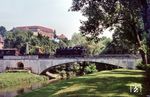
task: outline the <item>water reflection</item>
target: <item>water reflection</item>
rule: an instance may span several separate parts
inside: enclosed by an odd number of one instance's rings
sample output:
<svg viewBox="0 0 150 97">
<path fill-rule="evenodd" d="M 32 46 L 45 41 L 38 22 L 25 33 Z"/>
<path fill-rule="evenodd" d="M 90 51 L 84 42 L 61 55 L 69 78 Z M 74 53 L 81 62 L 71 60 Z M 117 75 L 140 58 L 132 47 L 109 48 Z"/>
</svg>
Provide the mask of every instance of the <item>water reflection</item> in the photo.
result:
<svg viewBox="0 0 150 97">
<path fill-rule="evenodd" d="M 40 88 L 47 85 L 49 83 L 33 83 L 35 84 L 23 85 L 16 87 L 10 88 L 0 89 L 0 97 L 14 97 L 21 94 L 29 92 L 35 89 Z"/>
</svg>

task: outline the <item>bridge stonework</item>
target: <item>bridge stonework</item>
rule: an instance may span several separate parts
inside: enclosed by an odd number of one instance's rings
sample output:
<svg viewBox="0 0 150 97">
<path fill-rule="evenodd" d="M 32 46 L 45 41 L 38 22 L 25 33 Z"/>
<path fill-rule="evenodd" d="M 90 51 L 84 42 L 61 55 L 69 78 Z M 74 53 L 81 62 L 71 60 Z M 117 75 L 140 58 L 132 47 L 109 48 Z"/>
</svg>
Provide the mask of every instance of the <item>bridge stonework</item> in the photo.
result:
<svg viewBox="0 0 150 97">
<path fill-rule="evenodd" d="M 114 65 L 116 66 L 125 68 L 130 69 L 136 69 L 136 63 L 142 59 L 140 58 L 136 58 L 120 57 L 84 57 L 68 58 L 54 58 L 40 59 L 36 56 L 25 56 L 27 57 L 21 56 L 17 56 L 19 57 L 13 56 L 5 56 L 4 58 L 0 60 L 0 72 L 4 72 L 5 71 L 7 67 L 13 68 L 17 68 L 17 64 L 20 62 L 23 63 L 24 67 L 24 68 L 28 68 L 30 67 L 33 73 L 40 74 L 45 70 L 51 67 L 67 63 L 78 62 L 91 62 L 104 63 Z"/>
</svg>

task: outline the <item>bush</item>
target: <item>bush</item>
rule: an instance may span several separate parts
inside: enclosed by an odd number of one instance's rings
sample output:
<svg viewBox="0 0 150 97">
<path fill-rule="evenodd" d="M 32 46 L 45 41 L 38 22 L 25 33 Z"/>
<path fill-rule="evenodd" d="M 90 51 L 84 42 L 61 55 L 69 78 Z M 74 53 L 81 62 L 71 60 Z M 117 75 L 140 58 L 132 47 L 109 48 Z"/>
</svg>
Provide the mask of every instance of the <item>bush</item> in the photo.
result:
<svg viewBox="0 0 150 97">
<path fill-rule="evenodd" d="M 95 64 L 91 64 L 88 66 L 86 66 L 85 71 L 86 74 L 97 72 L 96 65 Z"/>
<path fill-rule="evenodd" d="M 146 65 L 141 63 L 142 62 L 138 63 L 137 67 L 136 65 L 137 69 L 143 70 L 146 70 Z"/>
<path fill-rule="evenodd" d="M 137 68 L 137 69 L 149 71 L 150 73 L 150 64 L 145 65 L 147 64 L 142 64 L 142 62 L 141 62 L 136 66 Z"/>
<path fill-rule="evenodd" d="M 143 94 L 142 97 L 146 97 L 146 94 L 147 96 L 150 92 L 150 64 L 146 64 L 148 65 L 145 65 L 145 69 L 143 82 L 142 86 L 143 90 L 142 88 L 143 93 L 141 94 Z"/>
<path fill-rule="evenodd" d="M 150 72 L 150 64 L 147 64 L 146 67 L 146 71 Z"/>
</svg>

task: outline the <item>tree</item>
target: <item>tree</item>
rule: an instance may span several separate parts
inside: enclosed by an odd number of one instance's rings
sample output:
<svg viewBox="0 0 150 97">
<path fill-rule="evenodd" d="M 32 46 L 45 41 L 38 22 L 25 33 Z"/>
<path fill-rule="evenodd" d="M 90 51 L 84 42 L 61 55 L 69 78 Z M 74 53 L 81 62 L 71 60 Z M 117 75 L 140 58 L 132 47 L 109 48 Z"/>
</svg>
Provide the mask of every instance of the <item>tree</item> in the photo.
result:
<svg viewBox="0 0 150 97">
<path fill-rule="evenodd" d="M 146 36 L 146 41 L 147 39 L 146 43 L 147 47 L 148 59 L 149 60 L 148 63 L 150 63 L 150 1 L 148 0 L 139 0 L 140 2 L 141 7 L 142 11 L 142 15 L 144 24 L 144 31 L 145 31 L 147 35 Z"/>
<path fill-rule="evenodd" d="M 87 44 L 86 38 L 81 35 L 83 34 L 79 33 L 74 33 L 70 42 L 70 46 L 75 46 L 79 45 L 84 46 L 86 44 Z"/>
<path fill-rule="evenodd" d="M 149 32 L 150 28 L 150 15 L 149 17 L 150 13 L 150 3 L 149 5 L 150 1 L 148 0 L 139 0 L 141 6 L 140 6 L 142 10 L 142 16 L 144 24 L 144 30 L 147 32 L 148 36 L 147 34 L 148 43 L 150 43 L 150 30 Z"/>
<path fill-rule="evenodd" d="M 7 31 L 5 27 L 1 26 L 0 27 L 0 35 L 2 35 L 4 37 Z"/>
<path fill-rule="evenodd" d="M 110 28 L 111 30 L 115 28 L 116 29 L 115 32 L 120 32 L 119 38 L 121 39 L 121 35 L 125 41 L 125 39 L 126 39 L 139 48 L 142 46 L 141 41 L 143 40 L 142 36 L 143 32 L 145 29 L 145 27 L 141 26 L 149 23 L 146 23 L 148 20 L 146 16 L 147 16 L 147 12 L 148 8 L 146 5 L 146 0 L 145 1 L 144 5 L 142 2 L 143 0 L 73 0 L 72 6 L 71 9 L 73 11 L 81 11 L 83 16 L 87 17 L 87 20 L 85 21 L 81 21 L 82 25 L 80 28 L 80 31 L 85 35 L 91 35 L 92 38 L 96 38 L 100 34 L 104 31 L 103 30 Z M 140 53 L 142 57 L 144 65 L 145 64 L 147 64 L 147 57 L 145 53 L 142 49 L 139 49 Z M 144 20 L 142 19 L 141 12 L 144 8 L 144 19 L 146 18 L 146 20 Z"/>
<path fill-rule="evenodd" d="M 70 41 L 71 46 L 82 46 L 87 48 L 87 54 L 90 55 L 99 55 L 104 49 L 107 45 L 107 43 L 108 45 L 111 41 L 112 40 L 106 37 L 102 37 L 99 41 L 95 42 L 94 40 L 90 41 L 87 40 L 85 36 L 84 36 L 80 33 L 74 33 L 71 40 Z"/>
<path fill-rule="evenodd" d="M 7 33 L 5 37 L 5 46 L 3 47 L 8 48 L 18 48 L 16 49 L 20 50 L 21 54 L 34 54 L 38 52 L 38 51 L 42 51 L 44 53 L 48 53 L 49 55 L 49 53 L 53 54 L 55 51 L 57 47 L 58 49 L 59 45 L 59 44 L 54 42 L 47 37 L 41 35 L 35 36 L 34 36 L 32 32 L 16 30 L 17 31 L 9 32 Z"/>
<path fill-rule="evenodd" d="M 4 43 L 5 41 L 4 45 L 5 43 L 4 47 L 7 48 L 18 48 L 16 49 L 20 50 L 21 54 L 25 54 L 26 52 L 26 46 L 27 42 L 30 43 L 30 41 L 33 35 L 31 32 L 26 32 L 17 30 L 14 32 L 7 32 L 7 34 L 5 35 L 5 39 Z"/>
</svg>

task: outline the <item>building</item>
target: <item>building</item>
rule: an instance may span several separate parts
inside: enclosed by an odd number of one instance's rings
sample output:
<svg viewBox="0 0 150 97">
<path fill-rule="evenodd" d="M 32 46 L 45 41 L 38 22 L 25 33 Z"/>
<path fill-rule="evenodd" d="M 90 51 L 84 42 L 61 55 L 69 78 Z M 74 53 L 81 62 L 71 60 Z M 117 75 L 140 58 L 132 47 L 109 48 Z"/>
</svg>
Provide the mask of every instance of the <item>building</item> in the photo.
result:
<svg viewBox="0 0 150 97">
<path fill-rule="evenodd" d="M 0 34 L 0 49 L 3 49 L 4 45 L 4 40 L 2 36 Z"/>
<path fill-rule="evenodd" d="M 12 32 L 13 31 L 18 30 L 25 31 L 29 31 L 33 32 L 34 35 L 42 34 L 40 35 L 48 37 L 51 39 L 54 39 L 55 35 L 55 33 L 54 29 L 44 27 L 40 26 L 21 26 L 23 27 L 19 27 L 13 28 Z"/>
<path fill-rule="evenodd" d="M 57 38 L 60 39 L 67 39 L 67 37 L 63 34 L 59 35 L 57 35 Z"/>
</svg>

